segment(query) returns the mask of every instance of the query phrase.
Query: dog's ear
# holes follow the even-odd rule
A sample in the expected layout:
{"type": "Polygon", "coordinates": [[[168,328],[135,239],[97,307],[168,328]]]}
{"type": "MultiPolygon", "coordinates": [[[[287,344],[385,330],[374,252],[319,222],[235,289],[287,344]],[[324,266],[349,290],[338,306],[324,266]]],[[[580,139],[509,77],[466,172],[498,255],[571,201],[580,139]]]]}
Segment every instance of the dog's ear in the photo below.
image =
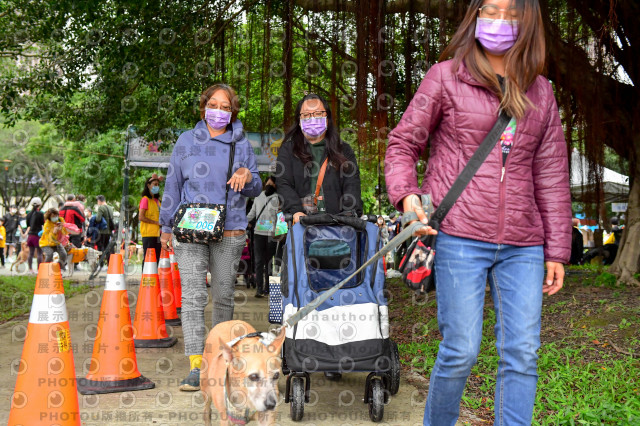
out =
{"type": "Polygon", "coordinates": [[[285,326],[281,327],[281,328],[279,333],[274,340],[269,346],[269,351],[272,353],[277,353],[281,350],[280,349],[284,342],[285,337],[286,327],[285,326]]]}
{"type": "Polygon", "coordinates": [[[220,350],[221,350],[223,357],[227,363],[231,363],[234,357],[233,354],[232,348],[219,337],[218,336],[220,350]]]}

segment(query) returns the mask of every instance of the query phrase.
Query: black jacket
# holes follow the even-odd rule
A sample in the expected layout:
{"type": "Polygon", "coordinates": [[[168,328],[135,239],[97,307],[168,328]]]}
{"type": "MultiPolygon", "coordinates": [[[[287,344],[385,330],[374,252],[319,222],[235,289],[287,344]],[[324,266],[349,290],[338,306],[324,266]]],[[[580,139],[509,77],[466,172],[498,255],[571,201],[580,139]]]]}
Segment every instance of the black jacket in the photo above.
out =
{"type": "MultiPolygon", "coordinates": [[[[356,167],[347,173],[341,173],[329,164],[327,168],[322,186],[326,211],[331,214],[355,210],[358,216],[362,215],[363,207],[362,207],[360,175],[355,155],[351,147],[342,141],[342,154],[356,167]]],[[[293,153],[293,142],[289,140],[284,142],[279,149],[276,167],[277,191],[281,198],[283,205],[282,212],[294,214],[298,212],[304,212],[301,201],[302,198],[312,193],[309,169],[293,153]]],[[[327,157],[325,152],[322,161],[327,157]]],[[[311,151],[307,145],[307,152],[311,151]]]]}

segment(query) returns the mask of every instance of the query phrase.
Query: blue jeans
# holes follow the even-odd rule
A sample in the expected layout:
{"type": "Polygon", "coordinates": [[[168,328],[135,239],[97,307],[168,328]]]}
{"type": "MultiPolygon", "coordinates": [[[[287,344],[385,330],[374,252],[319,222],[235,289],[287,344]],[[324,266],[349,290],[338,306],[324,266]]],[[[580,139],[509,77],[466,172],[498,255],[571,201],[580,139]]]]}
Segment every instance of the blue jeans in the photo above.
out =
{"type": "Polygon", "coordinates": [[[540,326],[544,269],[543,246],[522,247],[490,243],[452,236],[440,232],[436,241],[436,292],[439,329],[443,337],[431,375],[429,389],[424,418],[424,425],[455,425],[459,412],[460,402],[470,370],[476,362],[482,336],[483,310],[487,276],[489,280],[496,315],[495,335],[499,358],[495,395],[495,425],[527,425],[531,423],[537,383],[537,351],[540,346],[540,326]]]}

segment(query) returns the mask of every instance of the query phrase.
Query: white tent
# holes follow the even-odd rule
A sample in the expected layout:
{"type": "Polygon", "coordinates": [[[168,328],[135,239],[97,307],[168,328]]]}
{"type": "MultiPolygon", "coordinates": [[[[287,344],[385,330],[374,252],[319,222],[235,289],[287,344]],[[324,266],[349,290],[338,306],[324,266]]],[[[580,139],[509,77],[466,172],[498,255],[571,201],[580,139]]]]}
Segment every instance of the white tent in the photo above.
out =
{"type": "MultiPolygon", "coordinates": [[[[574,148],[571,158],[571,192],[573,200],[578,200],[582,199],[583,194],[592,194],[595,190],[595,184],[589,182],[588,178],[590,169],[586,158],[574,148]]],[[[619,202],[627,202],[629,194],[629,177],[616,172],[605,167],[602,167],[602,180],[604,196],[604,202],[608,203],[619,202]]]]}

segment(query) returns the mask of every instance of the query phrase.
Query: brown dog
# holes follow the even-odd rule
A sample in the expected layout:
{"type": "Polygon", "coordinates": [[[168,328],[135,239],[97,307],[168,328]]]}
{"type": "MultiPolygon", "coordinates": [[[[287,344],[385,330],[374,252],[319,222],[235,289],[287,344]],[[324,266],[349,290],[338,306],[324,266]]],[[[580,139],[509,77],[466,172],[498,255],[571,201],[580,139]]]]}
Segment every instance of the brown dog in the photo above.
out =
{"type": "Polygon", "coordinates": [[[284,341],[285,331],[284,326],[275,338],[271,333],[262,333],[273,341],[254,335],[255,329],[246,322],[234,320],[221,323],[215,326],[210,332],[205,343],[201,373],[201,389],[205,396],[204,425],[211,425],[211,401],[220,413],[220,425],[245,424],[252,420],[257,420],[260,425],[273,425],[275,421],[275,410],[278,400],[278,379],[281,366],[280,350],[284,341]]]}
{"type": "Polygon", "coordinates": [[[12,264],[9,271],[13,271],[14,266],[15,266],[17,271],[17,266],[26,262],[27,262],[29,253],[29,247],[27,246],[27,242],[22,242],[21,245],[21,250],[16,259],[12,264]]]}

